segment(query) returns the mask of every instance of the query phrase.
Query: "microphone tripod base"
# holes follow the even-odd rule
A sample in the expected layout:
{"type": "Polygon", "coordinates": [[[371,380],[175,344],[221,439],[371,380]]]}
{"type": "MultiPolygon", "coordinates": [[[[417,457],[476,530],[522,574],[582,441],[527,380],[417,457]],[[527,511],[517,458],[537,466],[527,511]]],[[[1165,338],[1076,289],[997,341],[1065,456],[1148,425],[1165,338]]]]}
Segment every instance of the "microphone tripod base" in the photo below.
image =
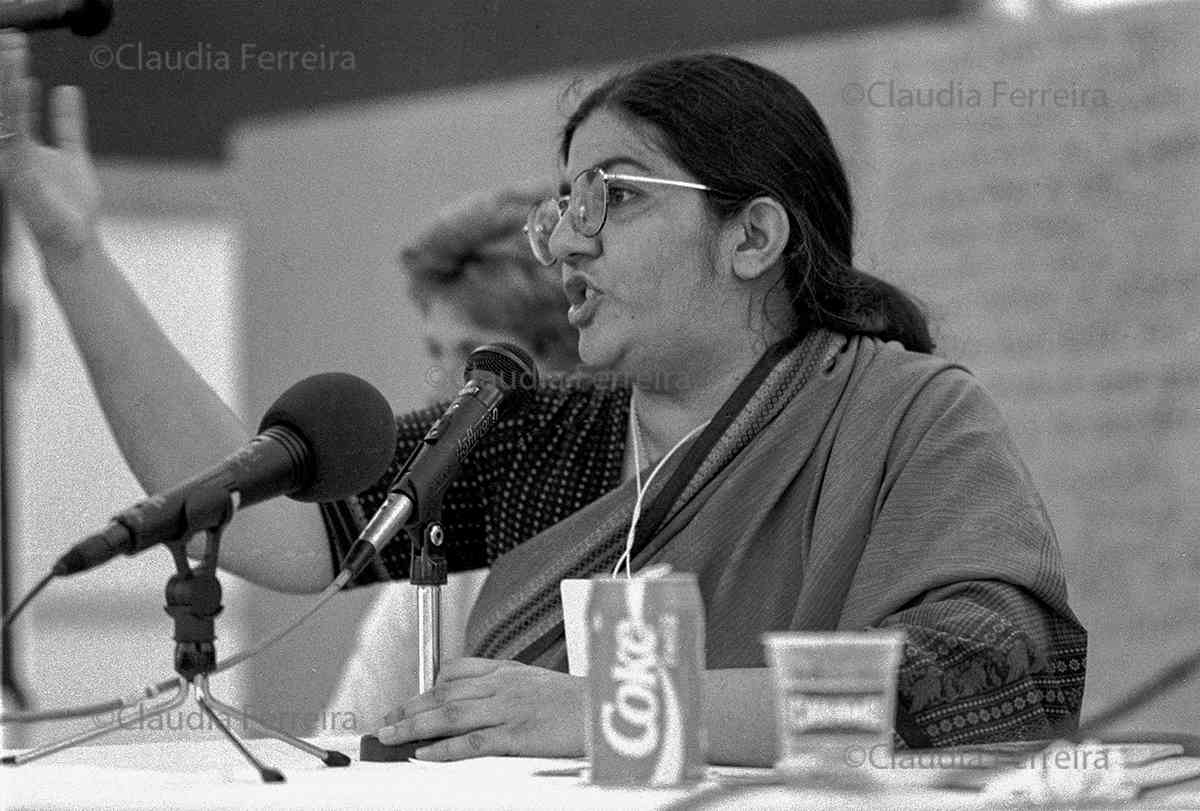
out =
{"type": "Polygon", "coordinates": [[[400,744],[388,745],[381,743],[376,735],[365,735],[361,738],[359,759],[363,762],[406,762],[414,759],[415,751],[420,748],[435,742],[435,740],[426,740],[412,741],[400,744]]]}
{"type": "MultiPolygon", "coordinates": [[[[203,563],[194,570],[189,565],[183,542],[168,544],[175,561],[178,572],[169,579],[166,591],[167,612],[174,620],[175,666],[180,678],[175,694],[168,700],[145,708],[142,701],[138,701],[138,721],[162,715],[181,706],[188,698],[189,690],[206,717],[255,769],[264,783],[280,783],[286,780],[282,773],[258,760],[232,730],[226,719],[239,718],[256,726],[264,733],[319,759],[328,767],[345,767],[351,764],[349,757],[337,751],[323,749],[274,727],[240,709],[224,703],[213,696],[209,688],[208,677],[216,668],[214,619],[222,610],[220,585],[216,577],[216,563],[222,526],[209,530],[203,563]]],[[[128,727],[131,719],[122,717],[119,709],[110,723],[85,730],[78,734],[16,755],[4,756],[0,765],[17,766],[128,727]]],[[[122,702],[121,710],[130,708],[122,702]]]]}

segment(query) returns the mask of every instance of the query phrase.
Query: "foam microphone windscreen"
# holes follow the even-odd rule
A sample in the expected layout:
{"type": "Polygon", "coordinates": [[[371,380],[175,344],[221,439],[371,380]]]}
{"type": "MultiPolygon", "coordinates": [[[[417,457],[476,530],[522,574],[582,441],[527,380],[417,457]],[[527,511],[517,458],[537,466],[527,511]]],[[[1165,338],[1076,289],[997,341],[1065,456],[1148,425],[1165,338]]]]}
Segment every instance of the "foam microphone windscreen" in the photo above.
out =
{"type": "Polygon", "coordinates": [[[302,380],[283,393],[265,414],[259,428],[260,433],[270,427],[281,426],[291,429],[304,440],[309,450],[309,475],[306,482],[288,495],[298,501],[327,501],[348,497],[365,489],[384,475],[396,451],[396,429],[394,415],[387,401],[379,391],[362,379],[345,373],[322,373],[302,380]]]}

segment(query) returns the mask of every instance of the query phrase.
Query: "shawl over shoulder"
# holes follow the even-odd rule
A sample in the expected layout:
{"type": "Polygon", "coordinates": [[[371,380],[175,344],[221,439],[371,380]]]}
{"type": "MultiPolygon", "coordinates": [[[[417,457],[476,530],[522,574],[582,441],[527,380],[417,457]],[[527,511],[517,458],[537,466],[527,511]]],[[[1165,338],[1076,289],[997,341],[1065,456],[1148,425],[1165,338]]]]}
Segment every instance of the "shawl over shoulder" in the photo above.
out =
{"type": "MultiPolygon", "coordinates": [[[[695,492],[684,496],[634,563],[666,562],[697,574],[707,613],[707,663],[710,668],[764,667],[761,633],[773,630],[821,630],[901,627],[909,636],[901,669],[897,732],[908,745],[923,746],[1051,737],[1075,729],[1083,692],[1086,634],[1069,608],[1057,542],[1041,501],[995,404],[967,371],[947,361],[865,337],[839,338],[840,350],[695,492]]],[[[513,657],[517,650],[488,645],[489,631],[520,620],[529,602],[530,580],[579,575],[556,569],[555,560],[578,558],[579,540],[615,518],[633,499],[630,481],[497,559],[468,625],[467,644],[477,655],[513,657]]],[[[538,656],[537,664],[566,669],[561,638],[538,656]]],[[[592,572],[604,570],[600,555],[592,572]]]]}

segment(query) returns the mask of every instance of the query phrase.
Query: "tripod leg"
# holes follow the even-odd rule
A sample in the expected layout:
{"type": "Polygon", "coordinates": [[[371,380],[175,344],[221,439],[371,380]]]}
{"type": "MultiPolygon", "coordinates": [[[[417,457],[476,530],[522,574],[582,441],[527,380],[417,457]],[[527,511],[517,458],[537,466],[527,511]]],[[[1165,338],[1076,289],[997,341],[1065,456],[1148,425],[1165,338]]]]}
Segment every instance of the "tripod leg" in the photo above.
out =
{"type": "MultiPolygon", "coordinates": [[[[3,757],[3,765],[20,765],[122,729],[131,727],[133,718],[124,718],[119,713],[111,723],[35,748],[21,754],[3,757]]],[[[137,718],[139,723],[145,719],[160,715],[182,705],[187,699],[187,690],[182,685],[170,700],[152,707],[148,712],[141,712],[140,704],[137,718]]]]}
{"type": "Polygon", "coordinates": [[[239,751],[243,756],[259,773],[263,781],[268,783],[279,782],[286,782],[283,774],[277,770],[267,766],[257,759],[231,731],[212,708],[205,697],[198,692],[194,697],[197,703],[215,725],[239,751]]]}
{"type": "Polygon", "coordinates": [[[265,733],[321,760],[326,765],[332,767],[342,767],[349,766],[351,762],[350,758],[341,752],[323,749],[313,745],[295,736],[274,728],[257,718],[221,702],[212,696],[206,679],[202,677],[198,681],[200,690],[204,700],[230,717],[238,716],[251,722],[265,733]]]}

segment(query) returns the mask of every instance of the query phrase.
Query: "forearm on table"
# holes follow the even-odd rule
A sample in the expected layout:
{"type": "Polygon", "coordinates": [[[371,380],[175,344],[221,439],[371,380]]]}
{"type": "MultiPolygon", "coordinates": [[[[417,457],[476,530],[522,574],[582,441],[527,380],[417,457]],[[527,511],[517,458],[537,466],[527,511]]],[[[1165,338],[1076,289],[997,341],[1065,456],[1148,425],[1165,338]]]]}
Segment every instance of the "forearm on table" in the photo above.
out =
{"type": "Polygon", "coordinates": [[[715,764],[749,766],[772,766],[776,758],[776,726],[774,702],[769,669],[765,668],[707,670],[705,675],[704,715],[708,737],[708,762],[715,764]]]}

